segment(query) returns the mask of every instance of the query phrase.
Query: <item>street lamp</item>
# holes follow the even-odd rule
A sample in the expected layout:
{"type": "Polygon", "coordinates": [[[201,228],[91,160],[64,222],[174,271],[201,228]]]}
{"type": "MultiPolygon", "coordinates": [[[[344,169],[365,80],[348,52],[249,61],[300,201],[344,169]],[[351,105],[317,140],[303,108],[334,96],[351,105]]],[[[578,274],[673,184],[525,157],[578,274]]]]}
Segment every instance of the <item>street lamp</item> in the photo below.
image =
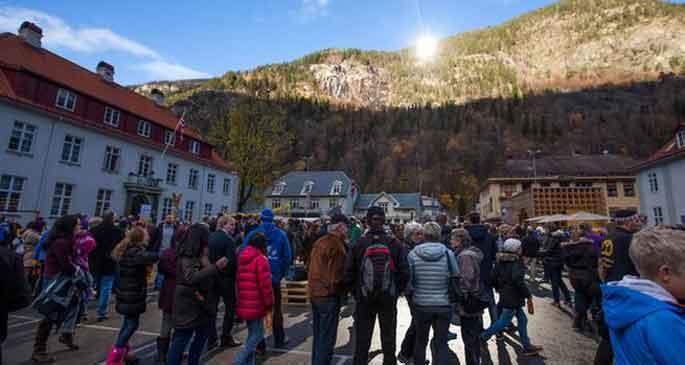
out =
{"type": "Polygon", "coordinates": [[[541,150],[534,150],[534,151],[529,149],[528,151],[527,149],[528,154],[531,155],[532,159],[532,164],[534,176],[534,184],[537,183],[537,178],[536,161],[536,157],[540,152],[541,154],[541,150]]]}

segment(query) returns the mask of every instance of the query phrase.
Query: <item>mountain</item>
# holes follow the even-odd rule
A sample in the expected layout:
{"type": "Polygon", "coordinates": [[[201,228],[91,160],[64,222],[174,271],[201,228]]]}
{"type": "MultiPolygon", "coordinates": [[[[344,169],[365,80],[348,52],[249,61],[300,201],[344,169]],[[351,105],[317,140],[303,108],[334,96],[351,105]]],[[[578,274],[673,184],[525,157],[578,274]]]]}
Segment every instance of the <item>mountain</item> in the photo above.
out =
{"type": "Polygon", "coordinates": [[[313,169],[343,169],[366,191],[417,191],[445,197],[444,201],[466,200],[466,207],[477,198],[479,184],[507,157],[525,158],[528,148],[541,149],[544,154],[615,153],[643,159],[661,145],[685,116],[685,46],[685,6],[654,0],[563,0],[555,4],[524,15],[497,26],[464,33],[441,40],[439,57],[429,63],[418,63],[411,49],[389,52],[327,49],[288,63],[268,65],[241,72],[230,71],[214,79],[137,85],[136,90],[144,94],[154,87],[165,87],[169,105],[186,110],[187,121],[221,145],[225,115],[237,104],[260,99],[285,114],[287,127],[294,137],[284,149],[284,164],[275,168],[265,182],[283,172],[309,164],[313,169]]]}

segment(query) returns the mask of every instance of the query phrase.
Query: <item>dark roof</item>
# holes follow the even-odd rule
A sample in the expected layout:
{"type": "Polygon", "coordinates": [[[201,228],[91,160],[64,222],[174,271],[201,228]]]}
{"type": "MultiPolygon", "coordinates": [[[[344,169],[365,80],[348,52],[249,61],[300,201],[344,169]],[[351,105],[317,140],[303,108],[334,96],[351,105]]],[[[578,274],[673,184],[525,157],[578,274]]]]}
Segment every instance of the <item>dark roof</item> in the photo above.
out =
{"type": "MultiPolygon", "coordinates": [[[[631,158],[617,155],[608,154],[604,155],[587,155],[565,156],[545,156],[537,158],[535,162],[538,177],[551,176],[605,176],[632,175],[630,169],[638,162],[631,158]]],[[[530,178],[534,177],[533,163],[532,159],[513,159],[505,161],[505,166],[492,175],[490,178],[530,178]]]]}
{"type": "Polygon", "coordinates": [[[361,194],[359,195],[355,204],[355,209],[360,210],[365,210],[378,198],[383,194],[387,195],[398,202],[399,206],[395,209],[420,209],[421,205],[421,193],[373,193],[371,194],[361,194]]]}
{"type": "Polygon", "coordinates": [[[685,146],[678,148],[676,138],[678,133],[685,130],[685,123],[681,123],[674,134],[673,138],[668,143],[658,150],[651,156],[647,159],[635,165],[633,170],[637,171],[674,159],[685,158],[685,146]]]}
{"type": "Polygon", "coordinates": [[[341,181],[343,185],[340,196],[345,196],[349,193],[353,183],[351,179],[342,171],[294,171],[288,173],[275,181],[272,185],[265,193],[266,196],[302,196],[301,192],[305,183],[309,181],[314,182],[310,196],[331,196],[332,187],[335,181],[341,181]],[[283,182],[287,183],[284,190],[281,194],[274,195],[272,192],[275,186],[283,182]]]}

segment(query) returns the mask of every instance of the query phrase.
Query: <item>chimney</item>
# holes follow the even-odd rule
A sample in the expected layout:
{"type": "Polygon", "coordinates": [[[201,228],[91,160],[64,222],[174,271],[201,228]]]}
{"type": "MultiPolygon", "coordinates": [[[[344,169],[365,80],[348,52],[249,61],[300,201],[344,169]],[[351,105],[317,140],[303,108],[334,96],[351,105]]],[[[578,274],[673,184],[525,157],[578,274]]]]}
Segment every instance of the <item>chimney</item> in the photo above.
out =
{"type": "Polygon", "coordinates": [[[151,90],[150,95],[150,96],[153,100],[158,106],[164,106],[164,102],[165,96],[159,89],[155,88],[151,90]]]}
{"type": "Polygon", "coordinates": [[[18,32],[19,36],[27,42],[33,46],[39,48],[41,47],[41,40],[43,36],[42,29],[35,24],[28,21],[24,21],[20,26],[18,32]]]}
{"type": "Polygon", "coordinates": [[[114,67],[111,65],[103,61],[101,61],[97,64],[96,68],[96,72],[100,75],[103,80],[110,82],[114,82],[114,67]]]}

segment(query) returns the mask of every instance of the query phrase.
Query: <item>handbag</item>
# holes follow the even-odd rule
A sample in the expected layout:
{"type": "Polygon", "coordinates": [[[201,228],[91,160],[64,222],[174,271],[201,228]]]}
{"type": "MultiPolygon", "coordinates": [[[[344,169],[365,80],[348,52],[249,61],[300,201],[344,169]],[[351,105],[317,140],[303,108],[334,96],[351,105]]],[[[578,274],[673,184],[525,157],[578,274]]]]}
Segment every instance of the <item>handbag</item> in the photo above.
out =
{"type": "Polygon", "coordinates": [[[463,303],[465,299],[465,296],[459,284],[459,277],[454,275],[455,271],[453,267],[449,256],[449,252],[445,250],[445,254],[447,262],[449,276],[448,279],[448,291],[449,299],[450,303],[463,303]]]}

